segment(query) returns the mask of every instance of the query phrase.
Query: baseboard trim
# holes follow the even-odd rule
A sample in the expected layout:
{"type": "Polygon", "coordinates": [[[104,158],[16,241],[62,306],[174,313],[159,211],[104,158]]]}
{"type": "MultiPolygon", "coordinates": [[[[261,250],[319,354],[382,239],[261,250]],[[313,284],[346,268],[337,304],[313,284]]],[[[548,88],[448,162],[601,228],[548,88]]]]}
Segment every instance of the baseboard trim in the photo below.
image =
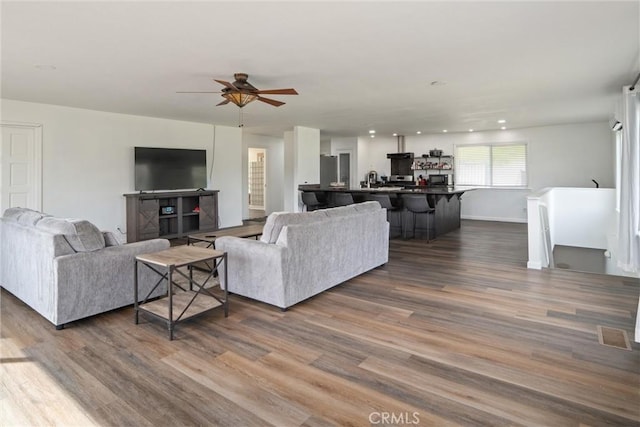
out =
{"type": "Polygon", "coordinates": [[[523,223],[527,223],[527,218],[516,218],[494,217],[477,216],[469,215],[461,215],[461,219],[478,220],[485,221],[506,222],[523,223]]]}
{"type": "Polygon", "coordinates": [[[535,269],[540,270],[542,269],[542,265],[541,262],[537,261],[528,261],[527,264],[527,268],[530,269],[535,269]]]}

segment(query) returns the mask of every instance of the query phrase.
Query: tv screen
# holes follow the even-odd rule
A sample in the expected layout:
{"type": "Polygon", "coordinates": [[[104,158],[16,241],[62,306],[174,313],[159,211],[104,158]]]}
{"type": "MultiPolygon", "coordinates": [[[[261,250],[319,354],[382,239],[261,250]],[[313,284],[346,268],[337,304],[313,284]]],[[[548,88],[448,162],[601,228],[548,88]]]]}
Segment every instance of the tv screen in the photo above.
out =
{"type": "Polygon", "coordinates": [[[206,150],[135,147],[135,191],[142,191],[195,189],[207,187],[206,170],[206,150]]]}

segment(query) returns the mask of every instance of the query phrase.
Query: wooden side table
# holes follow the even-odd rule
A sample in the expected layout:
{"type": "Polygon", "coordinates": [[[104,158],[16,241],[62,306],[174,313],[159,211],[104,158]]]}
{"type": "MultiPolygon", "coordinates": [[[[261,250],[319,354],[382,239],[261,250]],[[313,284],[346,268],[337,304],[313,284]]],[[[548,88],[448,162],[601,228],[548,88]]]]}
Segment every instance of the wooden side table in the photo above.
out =
{"type": "MultiPolygon", "coordinates": [[[[257,239],[262,235],[264,224],[253,224],[248,225],[224,228],[208,232],[189,234],[187,237],[187,245],[193,245],[215,249],[215,242],[219,237],[228,236],[232,236],[242,238],[246,238],[253,237],[257,239]]],[[[197,266],[194,268],[204,271],[214,270],[205,262],[206,269],[197,266]]],[[[216,272],[213,276],[217,276],[216,272]]]]}
{"type": "Polygon", "coordinates": [[[222,296],[216,295],[211,288],[205,287],[212,278],[219,268],[225,268],[223,278],[227,278],[227,253],[213,249],[194,246],[178,246],[163,251],[136,256],[136,266],[134,270],[134,300],[135,324],[139,324],[139,312],[146,312],[167,322],[169,333],[169,339],[173,341],[173,333],[175,324],[218,307],[223,306],[225,318],[228,316],[228,293],[226,283],[219,284],[222,291],[222,296]],[[142,302],[138,304],[138,270],[140,263],[156,272],[160,277],[153,289],[147,294],[142,302]],[[193,279],[193,265],[200,262],[211,262],[213,267],[201,284],[193,279]],[[153,301],[148,301],[150,294],[166,279],[167,281],[167,296],[153,301]],[[187,289],[174,282],[174,274],[178,274],[186,279],[189,285],[187,289]],[[187,267],[188,275],[181,271],[179,267],[187,267]]]}
{"type": "Polygon", "coordinates": [[[187,245],[193,245],[196,243],[207,243],[207,247],[215,247],[215,240],[220,237],[227,236],[233,236],[243,238],[255,237],[257,239],[262,233],[265,224],[252,224],[249,225],[225,228],[203,233],[195,233],[187,235],[187,245]]]}

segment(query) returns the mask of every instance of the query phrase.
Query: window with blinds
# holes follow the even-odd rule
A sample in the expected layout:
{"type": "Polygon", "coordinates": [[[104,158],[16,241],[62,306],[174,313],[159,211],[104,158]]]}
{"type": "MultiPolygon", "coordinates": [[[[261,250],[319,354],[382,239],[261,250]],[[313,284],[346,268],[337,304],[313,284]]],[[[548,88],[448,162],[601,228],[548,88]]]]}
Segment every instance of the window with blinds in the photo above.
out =
{"type": "Polygon", "coordinates": [[[485,144],[483,145],[472,145],[456,146],[455,155],[456,185],[468,185],[492,187],[527,187],[527,144],[485,144]]]}

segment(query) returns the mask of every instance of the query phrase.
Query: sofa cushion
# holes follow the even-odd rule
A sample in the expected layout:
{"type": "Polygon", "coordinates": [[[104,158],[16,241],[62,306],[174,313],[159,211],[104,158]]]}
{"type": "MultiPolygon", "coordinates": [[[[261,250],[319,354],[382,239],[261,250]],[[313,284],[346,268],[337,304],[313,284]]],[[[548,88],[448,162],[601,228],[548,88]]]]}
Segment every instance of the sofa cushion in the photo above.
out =
{"type": "Polygon", "coordinates": [[[17,222],[20,216],[26,210],[25,208],[13,207],[14,208],[9,208],[4,211],[3,215],[3,219],[7,221],[13,222],[17,222]]]}
{"type": "Polygon", "coordinates": [[[266,243],[276,243],[283,227],[287,225],[315,222],[327,217],[326,213],[322,210],[317,211],[292,213],[290,212],[274,212],[269,215],[265,223],[260,240],[266,243]]]}
{"type": "Polygon", "coordinates": [[[9,221],[18,223],[22,225],[31,226],[35,225],[41,218],[49,216],[49,215],[28,208],[15,207],[6,209],[3,215],[3,219],[9,221]]]}
{"type": "Polygon", "coordinates": [[[18,223],[27,226],[33,226],[37,224],[42,218],[49,217],[49,215],[44,214],[40,212],[34,211],[29,210],[24,212],[20,215],[18,219],[18,223]]]}
{"type": "Polygon", "coordinates": [[[55,234],[62,234],[76,252],[88,252],[98,250],[105,247],[105,240],[101,231],[94,225],[88,221],[76,219],[66,219],[51,217],[44,217],[36,224],[36,228],[55,234]]]}
{"type": "Polygon", "coordinates": [[[345,206],[341,206],[328,209],[325,209],[325,212],[328,217],[341,217],[353,215],[357,213],[357,210],[355,209],[355,205],[349,205],[345,206]]]}
{"type": "Polygon", "coordinates": [[[373,211],[381,209],[381,205],[379,202],[375,201],[364,201],[366,202],[359,203],[352,205],[356,211],[360,212],[367,211],[373,211]]]}

